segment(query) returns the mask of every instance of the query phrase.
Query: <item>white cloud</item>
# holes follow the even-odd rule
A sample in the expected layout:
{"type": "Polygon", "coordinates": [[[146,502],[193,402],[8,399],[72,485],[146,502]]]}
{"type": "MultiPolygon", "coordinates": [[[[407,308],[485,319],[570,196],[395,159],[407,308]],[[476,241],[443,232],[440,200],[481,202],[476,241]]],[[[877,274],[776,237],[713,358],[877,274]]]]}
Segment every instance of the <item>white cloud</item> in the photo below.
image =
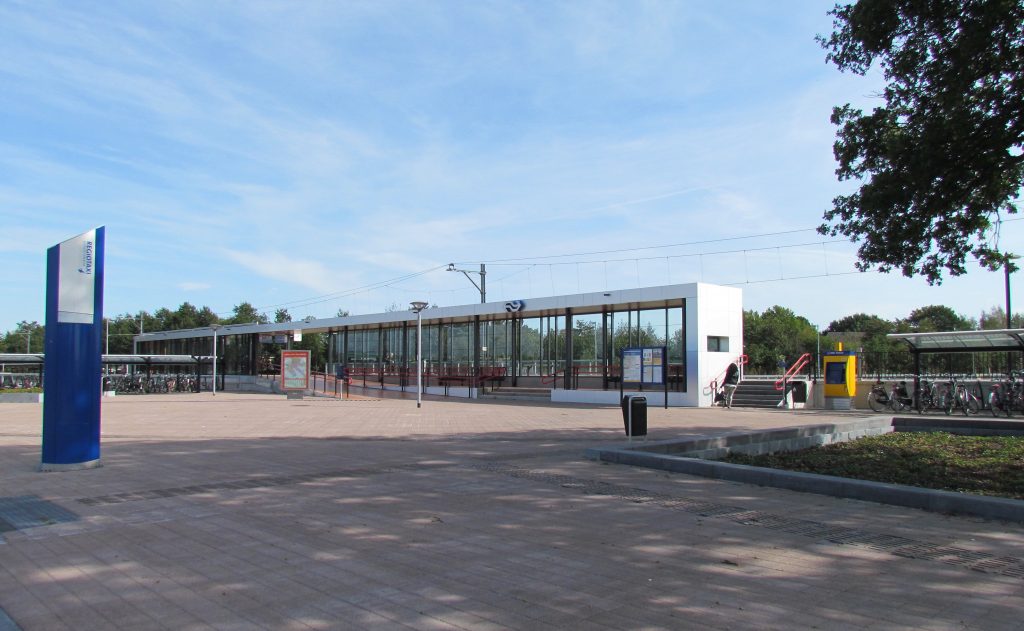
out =
{"type": "Polygon", "coordinates": [[[308,288],[321,293],[327,293],[339,288],[335,274],[320,262],[301,258],[293,258],[279,252],[244,252],[225,249],[224,254],[230,259],[261,276],[308,288]]]}
{"type": "Polygon", "coordinates": [[[210,289],[212,287],[209,283],[195,282],[186,281],[178,283],[179,290],[188,291],[198,291],[210,289]]]}

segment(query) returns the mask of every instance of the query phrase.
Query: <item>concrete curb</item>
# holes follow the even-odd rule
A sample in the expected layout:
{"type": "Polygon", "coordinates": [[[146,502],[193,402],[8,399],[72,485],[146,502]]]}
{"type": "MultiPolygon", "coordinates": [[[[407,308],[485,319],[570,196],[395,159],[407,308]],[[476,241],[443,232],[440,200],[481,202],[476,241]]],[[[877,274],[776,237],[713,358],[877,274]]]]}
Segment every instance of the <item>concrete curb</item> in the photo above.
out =
{"type": "Polygon", "coordinates": [[[859,480],[704,460],[686,457],[638,452],[630,449],[587,449],[586,456],[591,459],[619,464],[624,464],[757,485],[921,509],[940,513],[968,515],[1024,523],[1024,501],[962,494],[954,492],[859,480]]]}
{"type": "Polygon", "coordinates": [[[0,395],[0,403],[41,403],[43,400],[43,393],[4,393],[0,395]]]}
{"type": "Polygon", "coordinates": [[[993,417],[976,417],[967,417],[933,418],[923,417],[892,417],[892,426],[894,431],[909,432],[926,432],[943,431],[961,435],[984,436],[1017,436],[1024,435],[1024,421],[1013,419],[1001,419],[993,417]]]}
{"type": "Polygon", "coordinates": [[[643,467],[730,481],[914,508],[940,513],[968,515],[1024,523],[1024,500],[981,496],[948,491],[735,464],[703,459],[721,457],[730,452],[757,453],[790,450],[892,431],[898,427],[900,431],[935,431],[974,425],[972,434],[1020,434],[1024,423],[988,420],[973,424],[951,420],[942,422],[926,419],[880,419],[752,432],[741,432],[612,448],[591,448],[586,451],[586,457],[592,460],[643,467]]]}

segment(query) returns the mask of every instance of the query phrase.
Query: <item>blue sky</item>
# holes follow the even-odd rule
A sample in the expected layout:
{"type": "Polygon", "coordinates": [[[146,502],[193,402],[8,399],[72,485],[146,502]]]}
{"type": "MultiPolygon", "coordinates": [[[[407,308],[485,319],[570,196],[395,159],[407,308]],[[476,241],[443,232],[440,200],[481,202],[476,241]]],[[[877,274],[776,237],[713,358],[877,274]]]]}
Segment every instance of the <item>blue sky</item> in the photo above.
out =
{"type": "MultiPolygon", "coordinates": [[[[854,247],[813,233],[834,195],[851,190],[833,177],[831,106],[848,102],[870,107],[880,80],[843,75],[827,64],[813,36],[830,31],[829,2],[460,2],[62,2],[0,1],[0,269],[3,275],[0,331],[22,319],[44,321],[45,249],[97,225],[107,226],[106,314],[117,315],[193,302],[229,316],[233,306],[247,300],[269,313],[285,305],[294,317],[377,312],[421,298],[443,306],[476,302],[479,296],[464,276],[442,271],[449,261],[472,270],[487,261],[489,301],[701,280],[743,287],[745,307],[760,310],[779,303],[821,325],[857,311],[902,318],[914,307],[943,303],[971,317],[1004,301],[1003,276],[971,265],[969,274],[935,287],[894,274],[853,274],[854,247]]],[[[1003,248],[1022,252],[1023,222],[1008,222],[1001,234],[1003,248]]]]}

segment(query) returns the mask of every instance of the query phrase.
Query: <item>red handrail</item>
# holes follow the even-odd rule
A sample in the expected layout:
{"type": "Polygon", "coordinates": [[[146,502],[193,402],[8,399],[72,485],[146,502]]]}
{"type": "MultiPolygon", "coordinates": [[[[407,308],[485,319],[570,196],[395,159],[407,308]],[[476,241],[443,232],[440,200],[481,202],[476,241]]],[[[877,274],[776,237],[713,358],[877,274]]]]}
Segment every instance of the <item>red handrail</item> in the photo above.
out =
{"type": "MultiPolygon", "coordinates": [[[[564,375],[566,369],[562,368],[550,374],[541,376],[541,385],[554,384],[558,380],[559,376],[564,375]]],[[[573,366],[572,368],[574,377],[579,375],[579,367],[573,366]]]]}
{"type": "Polygon", "coordinates": [[[810,353],[805,353],[798,358],[784,375],[783,378],[775,382],[775,390],[779,391],[783,391],[783,384],[788,381],[810,363],[812,357],[810,353]]]}

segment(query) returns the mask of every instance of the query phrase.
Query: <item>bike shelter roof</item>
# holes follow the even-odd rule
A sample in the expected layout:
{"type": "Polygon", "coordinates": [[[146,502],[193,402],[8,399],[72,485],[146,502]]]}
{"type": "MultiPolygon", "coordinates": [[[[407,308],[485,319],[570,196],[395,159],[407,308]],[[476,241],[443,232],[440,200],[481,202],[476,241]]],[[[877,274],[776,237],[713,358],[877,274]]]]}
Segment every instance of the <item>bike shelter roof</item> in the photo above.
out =
{"type": "MultiPolygon", "coordinates": [[[[150,355],[128,354],[103,354],[102,359],[103,364],[167,365],[187,365],[199,362],[210,362],[210,356],[176,355],[150,355]]],[[[0,353],[0,364],[23,364],[38,365],[44,363],[45,355],[41,353],[0,353]]]]}
{"type": "Polygon", "coordinates": [[[955,353],[1024,351],[1024,329],[1000,329],[998,330],[984,330],[922,333],[905,333],[887,334],[888,338],[906,342],[913,353],[955,353]]]}

